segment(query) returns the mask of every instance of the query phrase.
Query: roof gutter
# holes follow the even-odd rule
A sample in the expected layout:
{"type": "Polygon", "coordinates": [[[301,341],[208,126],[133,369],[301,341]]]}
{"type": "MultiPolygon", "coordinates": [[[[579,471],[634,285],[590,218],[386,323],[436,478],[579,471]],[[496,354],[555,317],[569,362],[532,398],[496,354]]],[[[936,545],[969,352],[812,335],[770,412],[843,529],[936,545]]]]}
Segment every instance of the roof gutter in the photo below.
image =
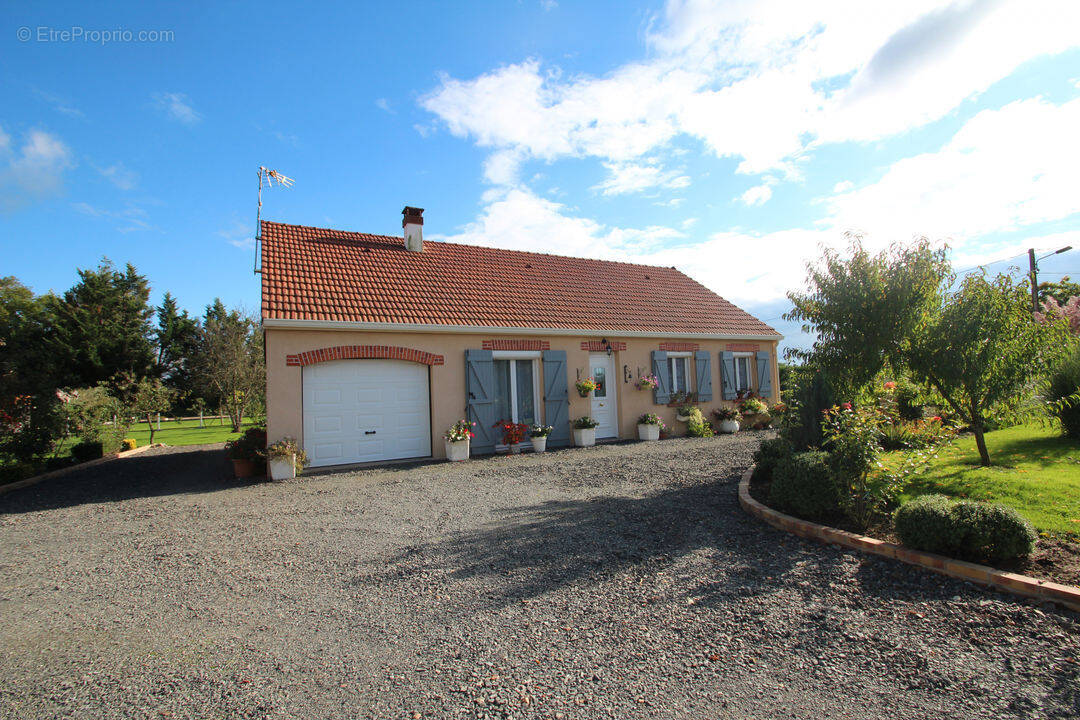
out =
{"type": "Polygon", "coordinates": [[[783,340],[782,334],[764,335],[717,333],[692,333],[676,331],[635,331],[611,329],[536,328],[530,327],[499,327],[383,322],[332,321],[297,319],[285,319],[263,318],[262,323],[264,329],[296,329],[342,331],[370,331],[393,332],[497,334],[592,337],[691,338],[695,339],[773,341],[783,340]]]}

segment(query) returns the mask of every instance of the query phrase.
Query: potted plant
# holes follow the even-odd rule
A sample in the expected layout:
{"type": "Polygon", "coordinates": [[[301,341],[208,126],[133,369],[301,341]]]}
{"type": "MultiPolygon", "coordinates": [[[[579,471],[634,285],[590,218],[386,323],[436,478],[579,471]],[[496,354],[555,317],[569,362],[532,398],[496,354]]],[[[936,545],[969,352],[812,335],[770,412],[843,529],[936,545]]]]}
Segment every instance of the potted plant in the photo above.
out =
{"type": "Polygon", "coordinates": [[[644,441],[658,441],[661,431],[666,429],[666,425],[658,415],[654,413],[646,413],[639,416],[637,427],[639,440],[644,441]]]}
{"type": "Polygon", "coordinates": [[[467,420],[458,420],[444,434],[444,443],[447,461],[458,462],[468,460],[470,452],[470,440],[474,435],[472,428],[476,424],[467,420]]]}
{"type": "Polygon", "coordinates": [[[267,440],[265,428],[257,427],[252,427],[247,429],[241,437],[226,443],[226,450],[233,464],[235,477],[240,478],[254,477],[265,475],[266,450],[267,440]]]}
{"type": "Polygon", "coordinates": [[[594,378],[590,376],[582,380],[579,380],[574,384],[581,397],[585,398],[590,396],[597,387],[597,384],[594,378]]]}
{"type": "Polygon", "coordinates": [[[677,413],[677,420],[685,423],[692,417],[697,407],[689,402],[679,407],[677,413]]]}
{"type": "Polygon", "coordinates": [[[755,396],[751,395],[739,401],[739,407],[740,411],[746,424],[752,427],[762,427],[769,421],[768,408],[767,404],[761,399],[755,396]]]}
{"type": "Polygon", "coordinates": [[[296,440],[290,437],[286,437],[267,447],[267,454],[270,477],[274,480],[293,479],[308,465],[308,459],[304,450],[300,448],[296,440]]]}
{"type": "Polygon", "coordinates": [[[595,445],[595,428],[600,424],[596,420],[588,416],[584,416],[575,420],[573,424],[574,429],[573,433],[575,445],[579,447],[589,447],[595,445]]]}
{"type": "Polygon", "coordinates": [[[530,430],[530,426],[526,424],[500,420],[492,427],[499,427],[502,431],[502,443],[508,447],[510,452],[514,454],[518,454],[522,451],[520,445],[530,430]]]}
{"type": "Polygon", "coordinates": [[[740,429],[739,420],[740,414],[735,408],[727,407],[723,407],[713,411],[714,417],[718,420],[720,433],[731,434],[736,432],[740,429]]]}
{"type": "Polygon", "coordinates": [[[546,445],[548,437],[553,432],[553,427],[546,425],[534,425],[528,430],[534,453],[542,453],[546,451],[546,445]]]}
{"type": "Polygon", "coordinates": [[[646,375],[640,376],[635,383],[635,386],[640,390],[655,390],[659,385],[659,381],[656,375],[649,374],[651,375],[646,375]]]}

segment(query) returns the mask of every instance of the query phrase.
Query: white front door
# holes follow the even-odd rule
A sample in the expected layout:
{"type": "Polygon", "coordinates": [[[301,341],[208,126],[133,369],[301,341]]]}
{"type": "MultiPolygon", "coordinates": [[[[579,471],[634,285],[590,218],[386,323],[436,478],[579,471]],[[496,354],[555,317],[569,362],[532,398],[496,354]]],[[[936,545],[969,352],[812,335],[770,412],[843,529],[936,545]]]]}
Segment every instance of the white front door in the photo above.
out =
{"type": "Polygon", "coordinates": [[[303,445],[313,467],[427,456],[431,456],[431,433],[428,367],[418,363],[390,360],[339,360],[306,366],[303,370],[303,445]]]}
{"type": "Polygon", "coordinates": [[[590,358],[590,374],[598,384],[591,402],[591,415],[599,424],[596,429],[596,438],[618,438],[618,432],[615,366],[613,357],[606,354],[592,354],[590,358]]]}

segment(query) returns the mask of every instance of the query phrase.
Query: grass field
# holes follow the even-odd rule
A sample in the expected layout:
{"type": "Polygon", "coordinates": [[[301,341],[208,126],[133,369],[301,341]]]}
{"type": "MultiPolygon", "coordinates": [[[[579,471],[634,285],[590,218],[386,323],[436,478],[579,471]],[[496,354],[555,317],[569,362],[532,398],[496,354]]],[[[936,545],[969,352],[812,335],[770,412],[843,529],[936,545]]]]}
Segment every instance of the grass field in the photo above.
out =
{"type": "MultiPolygon", "coordinates": [[[[221,443],[239,437],[239,433],[233,433],[231,425],[227,419],[222,425],[220,421],[207,419],[204,427],[200,429],[198,420],[169,421],[162,419],[161,430],[154,433],[154,442],[175,446],[221,443]]],[[[150,433],[145,421],[131,427],[125,437],[135,438],[138,448],[149,443],[150,433]]],[[[244,428],[255,424],[252,419],[245,419],[244,428]]]]}
{"type": "Polygon", "coordinates": [[[909,486],[904,499],[927,493],[941,493],[952,497],[998,502],[1012,507],[1028,518],[1039,531],[1080,535],[1080,443],[1062,437],[1058,428],[1035,426],[1015,427],[988,433],[986,439],[993,466],[980,467],[973,435],[963,437],[951,447],[944,449],[933,465],[909,486]]]}

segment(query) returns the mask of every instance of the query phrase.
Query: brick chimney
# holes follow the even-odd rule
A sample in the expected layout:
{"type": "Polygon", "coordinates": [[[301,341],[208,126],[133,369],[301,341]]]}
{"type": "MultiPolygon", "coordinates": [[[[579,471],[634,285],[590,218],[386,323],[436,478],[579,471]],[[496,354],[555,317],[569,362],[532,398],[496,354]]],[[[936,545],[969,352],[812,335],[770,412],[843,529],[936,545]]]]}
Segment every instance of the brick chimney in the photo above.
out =
{"type": "Polygon", "coordinates": [[[423,236],[422,232],[423,224],[423,209],[409,206],[406,206],[402,212],[403,216],[404,240],[406,249],[415,252],[423,252],[423,236]]]}

